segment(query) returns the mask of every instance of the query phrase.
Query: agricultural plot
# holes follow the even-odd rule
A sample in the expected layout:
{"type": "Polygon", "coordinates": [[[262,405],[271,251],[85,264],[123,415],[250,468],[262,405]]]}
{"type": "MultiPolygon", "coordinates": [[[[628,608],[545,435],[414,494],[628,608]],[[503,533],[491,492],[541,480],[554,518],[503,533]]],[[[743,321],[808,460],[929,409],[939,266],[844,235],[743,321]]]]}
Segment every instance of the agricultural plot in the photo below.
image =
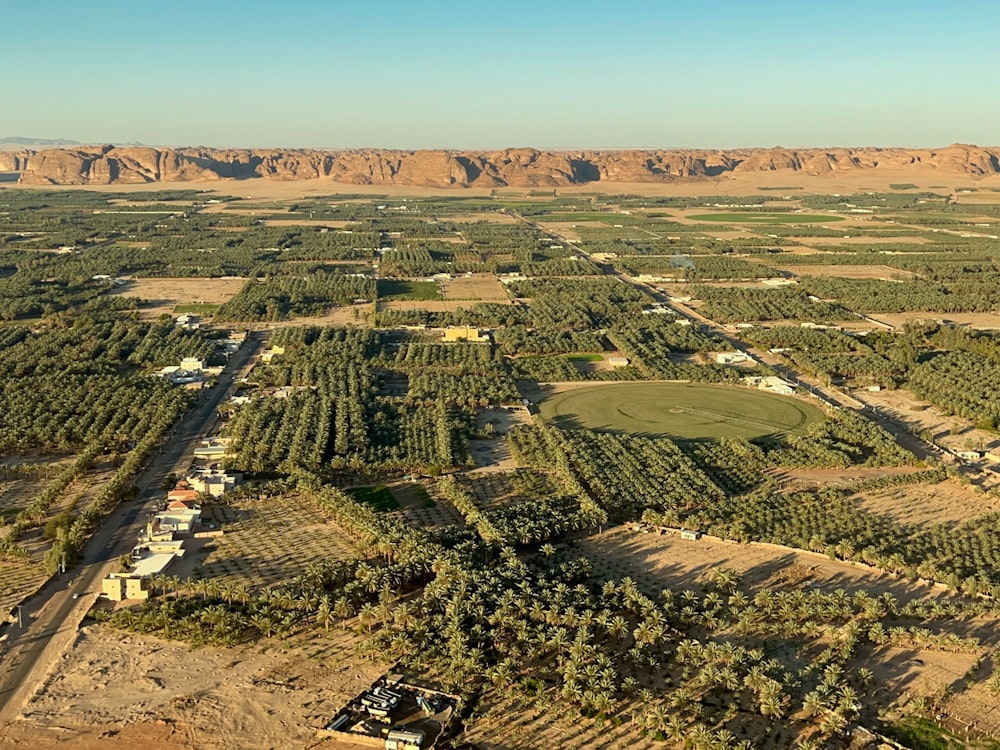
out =
{"type": "Polygon", "coordinates": [[[547,398],[538,407],[543,419],[558,426],[643,435],[695,439],[735,436],[751,439],[777,434],[802,433],[812,424],[822,421],[824,416],[817,408],[800,400],[743,388],[683,383],[623,383],[590,388],[581,388],[547,398]]]}
{"type": "Polygon", "coordinates": [[[493,274],[478,274],[470,277],[456,277],[440,282],[441,292],[445,300],[458,300],[508,302],[509,298],[504,287],[493,274]]]}
{"type": "Polygon", "coordinates": [[[379,279],[376,284],[379,300],[410,301],[418,301],[441,300],[442,296],[440,288],[437,282],[427,281],[418,281],[399,279],[379,279]]]}
{"type": "Polygon", "coordinates": [[[918,274],[914,272],[883,265],[846,265],[837,263],[828,265],[812,264],[774,265],[775,270],[793,276],[826,276],[849,279],[902,280],[917,278],[918,274]]]}
{"type": "Polygon", "coordinates": [[[891,517],[901,525],[925,526],[938,523],[963,522],[1000,512],[1000,499],[993,495],[974,491],[971,487],[962,485],[951,479],[935,483],[892,487],[861,494],[861,506],[874,513],[891,517]]]}
{"type": "Polygon", "coordinates": [[[413,486],[420,488],[394,487],[392,492],[403,508],[386,514],[389,518],[396,519],[410,526],[419,528],[434,529],[452,526],[463,527],[465,523],[464,517],[454,506],[437,488],[435,484],[427,486],[413,486]]]}
{"type": "Polygon", "coordinates": [[[112,292],[110,296],[133,297],[143,300],[140,309],[140,316],[146,319],[155,319],[164,314],[179,314],[183,312],[190,312],[202,315],[209,315],[241,292],[247,279],[238,278],[136,278],[112,292]]]}
{"type": "Polygon", "coordinates": [[[945,589],[927,583],[888,577],[875,570],[843,561],[830,560],[828,556],[764,543],[744,544],[707,537],[692,541],[675,536],[636,532],[623,525],[579,541],[579,552],[593,561],[595,576],[606,579],[632,578],[648,595],[655,596],[664,588],[680,590],[694,588],[706,581],[711,571],[720,568],[731,568],[740,574],[741,585],[750,593],[763,588],[793,590],[804,587],[817,588],[832,593],[842,588],[849,593],[865,591],[873,596],[889,593],[902,600],[918,597],[937,599],[946,597],[945,589]]]}
{"type": "MultiPolygon", "coordinates": [[[[91,469],[85,476],[72,481],[41,514],[41,520],[31,529],[13,541],[12,549],[8,551],[0,547],[0,618],[19,601],[36,590],[49,576],[45,567],[44,558],[56,533],[56,524],[66,530],[72,521],[72,514],[81,512],[88,507],[114,473],[114,469],[105,463],[91,469]]],[[[0,479],[0,542],[4,541],[13,528],[13,523],[18,514],[28,510],[53,482],[57,480],[59,471],[71,466],[73,459],[62,459],[48,464],[42,475],[0,479]]]]}
{"type": "Polygon", "coordinates": [[[207,555],[194,571],[195,577],[237,584],[248,584],[255,588],[270,586],[291,579],[312,562],[357,558],[359,550],[344,532],[331,522],[330,517],[308,500],[294,494],[285,494],[258,500],[242,499],[230,505],[212,505],[210,517],[221,525],[224,535],[211,541],[207,555]]]}
{"type": "Polygon", "coordinates": [[[744,212],[742,213],[719,213],[689,214],[684,217],[690,221],[703,222],[767,224],[818,224],[843,221],[844,217],[788,212],[769,213],[763,212],[744,212]]]}
{"type": "Polygon", "coordinates": [[[559,490],[549,475],[545,473],[528,469],[519,469],[507,472],[473,473],[461,475],[458,483],[476,499],[476,505],[482,511],[489,511],[510,505],[526,502],[557,494],[559,490]]]}

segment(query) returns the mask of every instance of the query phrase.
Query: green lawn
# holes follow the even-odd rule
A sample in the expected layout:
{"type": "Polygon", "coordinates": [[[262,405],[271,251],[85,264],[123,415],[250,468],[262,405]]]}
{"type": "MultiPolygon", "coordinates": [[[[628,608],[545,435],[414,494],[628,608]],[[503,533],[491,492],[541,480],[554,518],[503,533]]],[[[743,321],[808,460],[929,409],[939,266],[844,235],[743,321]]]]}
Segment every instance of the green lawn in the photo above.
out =
{"type": "Polygon", "coordinates": [[[685,217],[693,221],[729,223],[789,224],[821,223],[843,221],[843,217],[831,215],[803,214],[788,212],[773,213],[753,212],[742,212],[738,213],[714,213],[691,215],[685,217]]]}
{"type": "Polygon", "coordinates": [[[593,353],[595,354],[574,354],[566,355],[567,360],[575,362],[600,362],[604,360],[604,355],[593,353]]]}
{"type": "Polygon", "coordinates": [[[440,292],[439,285],[435,282],[388,279],[379,279],[376,284],[379,299],[416,300],[440,300],[444,298],[440,292]]]}
{"type": "Polygon", "coordinates": [[[371,506],[376,510],[385,512],[399,509],[400,505],[389,489],[384,486],[378,486],[374,487],[364,487],[347,489],[346,492],[356,500],[371,506]]]}
{"type": "Polygon", "coordinates": [[[215,313],[221,305],[213,303],[192,303],[188,304],[183,304],[175,306],[174,310],[174,314],[184,314],[211,315],[215,313]]]}
{"type": "Polygon", "coordinates": [[[539,406],[541,417],[546,421],[561,427],[612,431],[653,436],[661,435],[681,439],[713,439],[725,436],[733,436],[751,439],[782,433],[801,433],[812,424],[825,418],[820,410],[798,399],[735,386],[676,383],[617,383],[575,389],[547,398],[539,406]]]}
{"type": "Polygon", "coordinates": [[[962,750],[963,748],[979,750],[993,750],[1000,747],[1000,743],[989,740],[973,741],[963,740],[943,727],[928,719],[914,716],[910,716],[900,720],[886,728],[887,735],[914,750],[962,750]]]}

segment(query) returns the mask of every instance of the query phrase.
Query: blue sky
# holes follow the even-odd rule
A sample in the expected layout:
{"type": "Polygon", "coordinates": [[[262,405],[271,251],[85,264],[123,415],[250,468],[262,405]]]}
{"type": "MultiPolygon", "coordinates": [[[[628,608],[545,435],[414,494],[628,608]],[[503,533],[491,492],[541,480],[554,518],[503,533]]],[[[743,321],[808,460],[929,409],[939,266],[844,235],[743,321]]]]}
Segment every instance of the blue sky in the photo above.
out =
{"type": "Polygon", "coordinates": [[[64,137],[81,141],[140,142],[162,145],[433,148],[557,147],[561,148],[893,145],[938,146],[954,142],[1000,145],[1000,98],[996,94],[1000,55],[994,33],[1000,20],[1000,3],[974,0],[842,2],[620,0],[461,2],[418,0],[403,2],[176,0],[8,0],[0,6],[0,136],[64,137]]]}

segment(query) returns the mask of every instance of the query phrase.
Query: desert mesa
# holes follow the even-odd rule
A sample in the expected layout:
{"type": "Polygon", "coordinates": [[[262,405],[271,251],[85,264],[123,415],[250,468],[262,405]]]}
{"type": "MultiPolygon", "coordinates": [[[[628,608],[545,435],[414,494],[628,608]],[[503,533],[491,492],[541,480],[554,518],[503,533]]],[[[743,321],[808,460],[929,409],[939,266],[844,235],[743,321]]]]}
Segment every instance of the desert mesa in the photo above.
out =
{"type": "Polygon", "coordinates": [[[289,181],[325,178],[344,184],[443,188],[558,187],[604,183],[666,183],[748,173],[783,172],[820,176],[883,172],[925,174],[929,172],[978,178],[1000,174],[1000,147],[953,144],[939,149],[857,148],[694,150],[675,149],[566,151],[515,148],[491,151],[359,149],[355,150],[115,147],[111,145],[0,152],[0,172],[19,173],[19,183],[30,185],[95,185],[259,179],[289,181]]]}

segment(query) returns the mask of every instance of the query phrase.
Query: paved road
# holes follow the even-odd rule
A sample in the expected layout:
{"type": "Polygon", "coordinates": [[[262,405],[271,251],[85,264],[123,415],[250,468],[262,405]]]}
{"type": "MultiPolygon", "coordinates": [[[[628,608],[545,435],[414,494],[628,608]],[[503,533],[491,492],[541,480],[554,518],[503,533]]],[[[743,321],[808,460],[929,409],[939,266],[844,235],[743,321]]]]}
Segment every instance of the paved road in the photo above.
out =
{"type": "Polygon", "coordinates": [[[124,504],[109,517],[87,544],[79,564],[64,574],[57,575],[22,607],[23,628],[15,622],[8,629],[9,634],[0,668],[0,727],[15,718],[47,672],[74,637],[80,623],[99,593],[102,579],[116,568],[119,556],[131,550],[149,512],[153,512],[163,492],[160,485],[167,474],[184,472],[191,465],[194,449],[213,426],[218,405],[230,394],[235,381],[244,375],[267,335],[263,332],[253,332],[239,351],[233,355],[223,372],[216,387],[202,395],[198,404],[181,418],[166,442],[169,447],[154,456],[136,483],[140,493],[136,501],[124,504]]]}

